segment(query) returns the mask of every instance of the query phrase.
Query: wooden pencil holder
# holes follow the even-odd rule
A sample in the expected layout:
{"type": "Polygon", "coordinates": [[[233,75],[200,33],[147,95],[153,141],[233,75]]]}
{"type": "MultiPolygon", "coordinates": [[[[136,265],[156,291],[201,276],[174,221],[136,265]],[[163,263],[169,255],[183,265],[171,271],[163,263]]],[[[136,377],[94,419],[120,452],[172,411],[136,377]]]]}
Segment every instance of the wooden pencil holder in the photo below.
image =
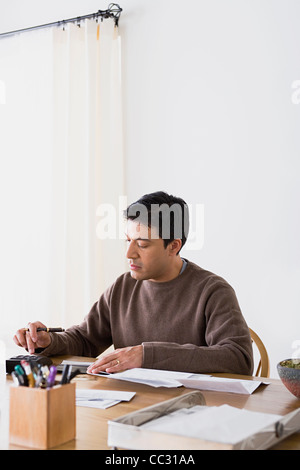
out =
{"type": "Polygon", "coordinates": [[[74,439],[76,434],[75,384],[70,383],[63,385],[57,385],[49,389],[32,388],[21,386],[10,386],[10,443],[22,446],[40,449],[48,449],[59,445],[74,439]]]}

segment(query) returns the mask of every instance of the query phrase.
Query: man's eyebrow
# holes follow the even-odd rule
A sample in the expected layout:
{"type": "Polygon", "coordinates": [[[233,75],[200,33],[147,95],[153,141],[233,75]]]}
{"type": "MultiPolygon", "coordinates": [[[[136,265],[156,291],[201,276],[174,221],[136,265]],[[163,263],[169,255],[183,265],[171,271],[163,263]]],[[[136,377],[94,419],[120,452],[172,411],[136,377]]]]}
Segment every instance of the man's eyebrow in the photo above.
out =
{"type": "MultiPolygon", "coordinates": [[[[150,242],[152,241],[148,238],[144,238],[138,237],[139,238],[134,238],[135,241],[143,241],[150,242]]],[[[128,240],[130,237],[126,234],[125,234],[128,240]]]]}

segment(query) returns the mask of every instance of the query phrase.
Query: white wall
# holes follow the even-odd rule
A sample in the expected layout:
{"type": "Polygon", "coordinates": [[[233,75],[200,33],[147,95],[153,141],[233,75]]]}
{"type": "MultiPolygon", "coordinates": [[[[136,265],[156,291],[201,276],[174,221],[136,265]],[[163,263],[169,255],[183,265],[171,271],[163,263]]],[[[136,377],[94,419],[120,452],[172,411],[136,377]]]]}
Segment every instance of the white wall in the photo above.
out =
{"type": "Polygon", "coordinates": [[[300,339],[300,219],[300,144],[299,140],[300,106],[291,102],[292,82],[300,78],[300,32],[297,23],[300,13],[300,2],[268,1],[193,0],[186,3],[172,0],[130,1],[124,0],[125,13],[121,22],[124,38],[125,124],[128,196],[134,199],[144,192],[163,189],[180,195],[192,204],[203,203],[205,210],[205,241],[201,251],[185,251],[186,257],[223,276],[234,286],[248,324],[261,335],[269,351],[272,368],[272,376],[276,376],[276,363],[294,353],[293,342],[300,339]]]}
{"type": "MultiPolygon", "coordinates": [[[[271,361],[271,375],[277,377],[276,365],[279,360],[289,357],[296,351],[295,342],[300,341],[300,251],[299,247],[300,231],[300,144],[297,131],[300,123],[300,106],[292,101],[292,83],[300,79],[300,31],[298,25],[300,3],[296,0],[194,0],[187,2],[175,0],[119,0],[123,11],[120,23],[123,48],[124,123],[127,194],[129,202],[147,192],[163,189],[182,197],[193,206],[204,204],[204,245],[199,251],[184,249],[184,255],[191,260],[225,277],[235,289],[248,324],[260,334],[268,349],[271,361]]],[[[36,0],[0,0],[0,32],[72,17],[106,8],[109,2],[71,0],[44,2],[36,0]]]]}

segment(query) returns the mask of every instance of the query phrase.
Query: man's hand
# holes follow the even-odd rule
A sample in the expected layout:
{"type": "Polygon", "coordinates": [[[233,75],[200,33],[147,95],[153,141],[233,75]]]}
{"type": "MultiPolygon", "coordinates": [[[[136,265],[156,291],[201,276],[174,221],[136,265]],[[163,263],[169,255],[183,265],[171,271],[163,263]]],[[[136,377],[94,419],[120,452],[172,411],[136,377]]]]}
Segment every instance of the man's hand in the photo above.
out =
{"type": "Polygon", "coordinates": [[[88,372],[93,373],[98,373],[104,371],[108,373],[114,373],[123,371],[129,369],[142,367],[143,357],[143,345],[138,345],[136,346],[128,347],[117,349],[109,353],[102,356],[93,363],[87,370],[88,372]]]}
{"type": "Polygon", "coordinates": [[[45,348],[50,345],[51,339],[49,333],[45,332],[37,332],[37,328],[43,328],[46,326],[40,322],[35,322],[33,323],[28,323],[27,327],[30,331],[26,331],[26,328],[22,328],[17,331],[13,338],[14,342],[19,346],[24,347],[30,354],[34,354],[36,348],[45,348]]]}

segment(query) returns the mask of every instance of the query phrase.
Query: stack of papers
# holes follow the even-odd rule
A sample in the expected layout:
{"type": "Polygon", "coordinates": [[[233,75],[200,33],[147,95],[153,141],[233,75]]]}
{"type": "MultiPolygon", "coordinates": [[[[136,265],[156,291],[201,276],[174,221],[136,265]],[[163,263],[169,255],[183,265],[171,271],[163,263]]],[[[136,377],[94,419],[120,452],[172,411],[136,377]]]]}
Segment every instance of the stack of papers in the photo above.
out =
{"type": "Polygon", "coordinates": [[[88,361],[76,361],[68,360],[64,360],[57,366],[57,370],[62,372],[65,365],[70,365],[75,368],[80,370],[81,373],[84,374],[86,373],[87,369],[93,362],[88,361]]]}
{"type": "Polygon", "coordinates": [[[98,390],[92,389],[76,389],[76,405],[79,406],[96,408],[101,409],[105,409],[121,402],[122,401],[130,401],[135,394],[135,392],[98,390]]]}
{"type": "Polygon", "coordinates": [[[162,370],[141,368],[136,368],[134,369],[130,369],[123,372],[111,374],[106,373],[92,374],[93,375],[105,376],[114,379],[129,381],[137,383],[141,383],[155,387],[166,387],[168,388],[184,386],[190,388],[205,390],[228,392],[243,394],[249,395],[255,391],[261,384],[268,385],[268,383],[259,381],[249,380],[244,380],[225,378],[214,377],[204,374],[194,374],[182,372],[162,370]]]}

